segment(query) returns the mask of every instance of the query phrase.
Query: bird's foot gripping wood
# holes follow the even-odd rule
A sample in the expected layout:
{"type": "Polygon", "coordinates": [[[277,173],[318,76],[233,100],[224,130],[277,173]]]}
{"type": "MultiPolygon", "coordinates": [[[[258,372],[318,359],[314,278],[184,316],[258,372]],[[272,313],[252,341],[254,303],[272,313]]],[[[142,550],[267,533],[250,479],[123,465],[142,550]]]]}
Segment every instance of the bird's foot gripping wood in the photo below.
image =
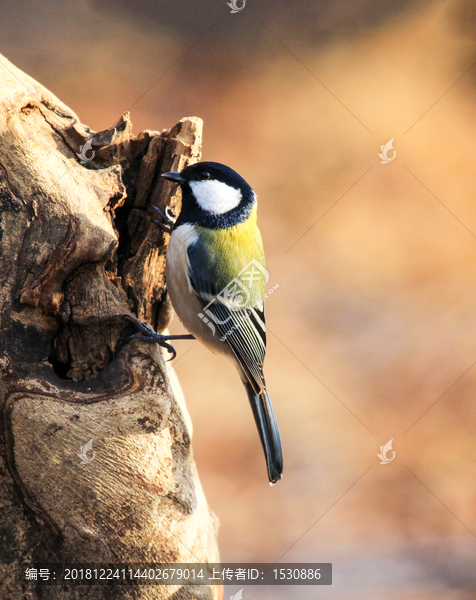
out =
{"type": "Polygon", "coordinates": [[[153,219],[153,222],[160,228],[166,232],[170,235],[172,232],[175,224],[175,220],[169,212],[169,208],[168,205],[165,209],[165,214],[159,207],[152,206],[153,209],[159,213],[159,214],[165,222],[160,221],[153,219]]]}
{"type": "Polygon", "coordinates": [[[174,346],[168,343],[169,340],[190,339],[196,339],[193,335],[189,334],[179,335],[165,335],[156,333],[150,325],[139,320],[139,319],[132,315],[127,314],[123,316],[134,324],[141,333],[138,333],[131,336],[131,339],[139,339],[150,342],[156,343],[165,348],[173,355],[169,360],[173,360],[177,354],[174,346]]]}

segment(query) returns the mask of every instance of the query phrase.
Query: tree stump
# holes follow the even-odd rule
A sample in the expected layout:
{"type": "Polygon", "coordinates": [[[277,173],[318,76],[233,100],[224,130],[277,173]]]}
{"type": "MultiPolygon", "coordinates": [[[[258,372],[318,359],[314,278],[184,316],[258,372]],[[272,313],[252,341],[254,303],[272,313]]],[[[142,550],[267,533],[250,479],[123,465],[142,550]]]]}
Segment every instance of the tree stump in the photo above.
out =
{"type": "Polygon", "coordinates": [[[220,598],[221,588],[201,586],[93,587],[39,587],[33,582],[22,585],[15,570],[23,563],[46,562],[104,563],[218,562],[217,520],[208,508],[197,474],[190,445],[192,426],[177,379],[156,345],[130,338],[135,329],[123,315],[134,314],[163,332],[171,319],[164,276],[168,235],[153,223],[151,205],[179,213],[181,198],[176,186],[160,177],[161,172],[178,170],[200,159],[202,122],[198,117],[186,118],[162,133],[147,130],[134,137],[128,112],[114,126],[97,134],[81,123],[76,115],[49,91],[3,58],[0,73],[0,448],[0,594],[1,600],[138,598],[143,599],[220,598]]]}

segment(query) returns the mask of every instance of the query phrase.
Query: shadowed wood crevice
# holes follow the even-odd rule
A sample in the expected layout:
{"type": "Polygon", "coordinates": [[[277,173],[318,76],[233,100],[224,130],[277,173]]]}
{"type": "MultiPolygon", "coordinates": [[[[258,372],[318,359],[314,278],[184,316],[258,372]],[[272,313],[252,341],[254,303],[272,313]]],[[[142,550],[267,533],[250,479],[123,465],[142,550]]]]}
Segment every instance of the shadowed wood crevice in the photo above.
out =
{"type": "MultiPolygon", "coordinates": [[[[116,193],[107,205],[118,240],[112,258],[88,266],[82,265],[67,278],[63,287],[63,304],[58,312],[63,317],[67,316],[55,337],[49,358],[59,375],[78,381],[92,379],[113,359],[125,334],[133,333],[133,327],[119,316],[132,310],[142,320],[152,324],[161,332],[168,326],[172,314],[166,291],[165,278],[165,259],[168,236],[154,224],[149,206],[171,206],[173,210],[180,211],[180,191],[171,197],[172,186],[159,175],[169,169],[180,169],[199,157],[201,142],[201,125],[199,119],[184,119],[173,128],[162,133],[144,132],[134,138],[129,116],[126,112],[113,127],[92,136],[92,154],[86,165],[97,173],[120,164],[123,175],[124,187],[119,186],[116,193]],[[102,313],[96,314],[99,306],[102,313]]],[[[69,130],[78,131],[70,126],[69,130]]]]}

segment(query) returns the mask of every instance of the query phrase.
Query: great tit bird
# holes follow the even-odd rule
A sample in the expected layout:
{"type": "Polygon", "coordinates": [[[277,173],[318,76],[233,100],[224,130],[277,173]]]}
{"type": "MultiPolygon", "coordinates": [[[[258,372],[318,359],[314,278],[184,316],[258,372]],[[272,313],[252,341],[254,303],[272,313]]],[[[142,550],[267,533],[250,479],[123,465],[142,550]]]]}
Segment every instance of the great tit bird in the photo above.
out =
{"type": "MultiPolygon", "coordinates": [[[[257,224],[257,198],[249,184],[231,168],[215,162],[201,162],[188,167],[179,173],[163,173],[163,177],[180,185],[182,189],[182,208],[179,216],[169,229],[163,223],[155,222],[171,233],[167,254],[166,271],[167,288],[175,311],[187,330],[213,352],[229,357],[236,367],[247,392],[266,458],[269,481],[272,485],[281,478],[283,467],[282,449],[277,422],[266,385],[263,370],[266,346],[266,330],[264,312],[264,285],[265,281],[264,254],[261,236],[257,224]]],[[[154,335],[164,341],[179,337],[154,335]]],[[[142,325],[143,334],[150,335],[142,325]]]]}

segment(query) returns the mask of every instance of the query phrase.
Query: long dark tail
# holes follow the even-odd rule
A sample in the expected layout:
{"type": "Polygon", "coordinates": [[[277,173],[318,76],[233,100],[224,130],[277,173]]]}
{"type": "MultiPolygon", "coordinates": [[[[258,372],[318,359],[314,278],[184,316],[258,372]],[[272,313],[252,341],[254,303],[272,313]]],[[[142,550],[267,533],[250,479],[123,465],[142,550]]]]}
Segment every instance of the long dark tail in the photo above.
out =
{"type": "Polygon", "coordinates": [[[255,393],[250,383],[246,382],[245,385],[264,451],[266,460],[269,480],[271,484],[276,483],[281,477],[283,469],[283,460],[280,436],[276,418],[267,389],[259,394],[255,393]]]}

